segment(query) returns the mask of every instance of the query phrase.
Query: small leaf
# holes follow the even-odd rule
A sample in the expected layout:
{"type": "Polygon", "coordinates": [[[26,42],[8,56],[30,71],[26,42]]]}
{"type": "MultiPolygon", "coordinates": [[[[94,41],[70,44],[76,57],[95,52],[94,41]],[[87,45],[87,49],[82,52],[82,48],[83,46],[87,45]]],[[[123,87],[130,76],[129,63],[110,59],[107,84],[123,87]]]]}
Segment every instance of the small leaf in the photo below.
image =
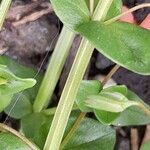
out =
{"type": "Polygon", "coordinates": [[[13,95],[14,94],[31,87],[35,85],[36,81],[33,79],[23,79],[16,76],[11,72],[10,72],[6,66],[0,65],[0,78],[3,79],[3,80],[0,85],[0,111],[3,111],[4,108],[8,106],[10,102],[13,95]],[[5,79],[5,83],[4,81],[5,79]]]}
{"type": "Polygon", "coordinates": [[[111,86],[102,90],[101,92],[117,92],[123,94],[125,97],[128,93],[128,90],[126,86],[122,85],[114,85],[116,86],[111,86]]]}
{"type": "Polygon", "coordinates": [[[29,146],[16,136],[10,133],[6,132],[1,132],[0,135],[0,150],[18,150],[16,149],[21,150],[31,150],[31,148],[29,146]]]}
{"type": "Polygon", "coordinates": [[[6,95],[8,94],[4,95],[0,95],[0,112],[1,112],[10,104],[12,97],[12,95],[8,95],[10,94],[6,95]]]}
{"type": "MultiPolygon", "coordinates": [[[[0,64],[5,65],[3,66],[7,66],[8,69],[14,74],[15,74],[21,78],[35,78],[37,82],[35,86],[31,88],[24,91],[30,100],[31,101],[33,101],[34,100],[36,95],[37,95],[38,89],[42,80],[42,76],[43,77],[40,73],[36,76],[36,79],[35,76],[37,73],[37,71],[33,69],[26,67],[18,63],[10,58],[6,56],[1,56],[0,59],[0,64]]],[[[24,94],[23,92],[22,94],[24,94]]]]}
{"type": "Polygon", "coordinates": [[[99,150],[108,150],[106,149],[112,150],[114,149],[115,139],[115,132],[111,127],[107,126],[101,124],[95,120],[87,118],[86,118],[81,122],[80,126],[75,133],[71,138],[67,144],[63,149],[64,150],[99,150]]]}
{"type": "Polygon", "coordinates": [[[32,111],[32,105],[28,98],[25,94],[15,94],[12,98],[11,102],[8,107],[4,110],[7,115],[8,113],[10,117],[17,119],[19,119],[31,113],[32,113],[33,109],[32,111]],[[12,108],[13,106],[13,110],[12,108]]]}
{"type": "Polygon", "coordinates": [[[121,14],[122,8],[122,0],[114,0],[112,3],[112,4],[108,12],[105,20],[108,20],[120,14],[121,14]]]}
{"type": "MultiPolygon", "coordinates": [[[[113,125],[118,126],[122,126],[137,125],[142,125],[149,124],[150,122],[150,116],[146,114],[145,113],[142,109],[137,106],[133,106],[126,109],[126,110],[121,113],[117,119],[112,122],[113,125]]],[[[150,110],[149,106],[142,101],[138,96],[129,90],[128,93],[128,95],[127,96],[130,101],[134,101],[139,103],[143,103],[141,104],[145,105],[146,108],[150,110]]]]}
{"type": "Polygon", "coordinates": [[[101,110],[94,109],[94,113],[97,119],[102,123],[107,125],[111,125],[111,123],[121,114],[119,113],[110,112],[101,110]]]}
{"type": "Polygon", "coordinates": [[[148,141],[143,144],[142,145],[140,149],[141,150],[149,150],[150,148],[150,141],[148,141]]]}
{"type": "Polygon", "coordinates": [[[35,85],[36,81],[33,79],[23,79],[16,76],[11,72],[10,72],[6,66],[0,65],[0,78],[2,78],[6,80],[7,82],[4,84],[0,85],[0,93],[1,95],[8,94],[12,94],[17,93],[23,90],[31,87],[35,85]]]}
{"type": "Polygon", "coordinates": [[[72,29],[74,28],[81,23],[85,22],[89,20],[89,11],[87,6],[84,0],[51,0],[52,5],[55,12],[60,19],[64,24],[65,25],[70,28],[72,29]]]}
{"type": "Polygon", "coordinates": [[[132,25],[128,23],[117,22],[107,25],[104,24],[96,21],[90,21],[79,25],[76,29],[76,30],[89,40],[99,51],[100,52],[107,57],[118,64],[134,72],[145,75],[150,75],[150,58],[149,60],[150,54],[149,48],[150,46],[150,31],[147,30],[142,28],[135,25],[132,25]]]}
{"type": "Polygon", "coordinates": [[[90,112],[93,110],[85,105],[85,101],[89,95],[97,94],[100,93],[101,89],[102,91],[102,84],[98,81],[93,81],[95,80],[91,81],[86,80],[82,81],[78,91],[76,99],[76,103],[80,109],[81,111],[86,112],[90,112]]]}
{"type": "Polygon", "coordinates": [[[44,143],[45,143],[48,132],[53,118],[53,116],[47,116],[41,113],[33,113],[35,114],[30,114],[26,116],[21,119],[21,129],[23,133],[24,133],[26,137],[30,139],[38,146],[39,146],[39,148],[43,149],[44,143]]]}
{"type": "MultiPolygon", "coordinates": [[[[119,117],[120,113],[109,112],[107,111],[94,109],[94,113],[97,119],[104,124],[110,125],[115,119],[119,117]]],[[[124,95],[125,96],[127,96],[128,91],[127,87],[122,85],[120,86],[116,85],[118,86],[112,86],[104,89],[100,92],[118,92],[124,95]]]]}
{"type": "Polygon", "coordinates": [[[124,111],[125,109],[131,106],[135,105],[139,105],[139,103],[134,101],[128,101],[128,100],[125,96],[120,93],[114,92],[115,93],[107,92],[102,92],[98,95],[92,95],[87,98],[86,103],[87,106],[98,110],[102,110],[111,112],[115,112],[116,113],[124,111]]]}
{"type": "MultiPolygon", "coordinates": [[[[42,75],[40,74],[39,73],[36,77],[37,83],[35,86],[29,89],[26,89],[19,97],[18,101],[13,109],[9,115],[10,116],[14,117],[18,119],[20,119],[17,117],[21,117],[24,113],[25,116],[25,112],[28,113],[31,108],[30,105],[27,109],[27,105],[24,108],[24,110],[20,108],[21,112],[19,113],[21,114],[17,113],[19,109],[19,105],[23,106],[24,104],[24,102],[29,104],[31,102],[35,99],[35,97],[37,94],[38,89],[42,79],[42,75]],[[29,102],[21,101],[24,99],[29,100],[31,101],[29,102]],[[23,104],[20,103],[22,102],[23,104]]],[[[18,76],[22,78],[34,78],[36,74],[36,70],[31,69],[26,67],[22,65],[17,63],[10,58],[5,56],[1,56],[0,59],[0,64],[4,65],[3,68],[8,70],[9,68],[9,72],[13,73],[11,74],[16,74],[18,76]],[[5,67],[6,65],[7,67],[7,68],[5,67]]],[[[10,105],[11,99],[11,97],[13,102],[17,100],[15,99],[14,101],[15,96],[14,98],[13,95],[14,94],[8,95],[8,91],[7,91],[5,96],[4,93],[0,101],[0,111],[4,110],[4,108],[10,104],[9,109],[7,109],[6,113],[10,112],[10,108],[13,104],[11,103],[10,105]],[[10,96],[9,97],[9,98],[6,97],[10,96]]],[[[2,84],[4,88],[4,86],[7,84],[2,84]]],[[[13,87],[12,87],[13,89],[15,88],[13,87]]],[[[5,80],[7,81],[6,78],[5,80]]],[[[12,92],[14,92],[13,90],[12,92]]]]}

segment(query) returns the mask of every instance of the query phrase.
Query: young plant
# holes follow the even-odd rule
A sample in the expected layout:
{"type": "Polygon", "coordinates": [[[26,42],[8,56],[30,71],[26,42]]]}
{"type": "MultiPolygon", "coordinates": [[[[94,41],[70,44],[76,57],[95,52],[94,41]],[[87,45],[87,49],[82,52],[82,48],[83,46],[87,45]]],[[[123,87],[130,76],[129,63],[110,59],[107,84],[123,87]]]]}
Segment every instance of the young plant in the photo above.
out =
{"type": "MultiPolygon", "coordinates": [[[[50,0],[56,14],[64,24],[64,26],[45,75],[42,84],[40,85],[41,79],[41,75],[37,75],[37,85],[33,88],[25,92],[21,95],[21,99],[15,104],[16,95],[12,95],[32,86],[36,83],[34,80],[24,80],[17,77],[12,74],[3,66],[1,66],[0,77],[0,91],[5,99],[5,103],[9,99],[6,105],[10,104],[4,111],[10,116],[17,119],[20,119],[21,125],[21,130],[25,136],[37,145],[37,147],[29,141],[12,130],[3,125],[0,125],[1,130],[0,139],[6,138],[9,142],[10,137],[15,141],[19,142],[22,149],[27,149],[26,145],[31,149],[57,150],[60,149],[68,150],[72,149],[101,150],[114,149],[116,137],[115,136],[115,130],[108,125],[118,126],[141,125],[150,123],[150,107],[146,104],[135,94],[124,85],[118,86],[112,86],[108,88],[104,88],[104,85],[117,69],[122,66],[134,72],[145,75],[150,75],[150,62],[149,58],[150,54],[149,50],[150,42],[150,32],[147,30],[131,24],[118,21],[119,17],[127,13],[121,14],[122,3],[121,0],[66,0],[50,0]],[[47,108],[66,59],[68,55],[71,44],[76,33],[78,33],[83,37],[64,88],[57,108],[47,108]],[[86,69],[94,49],[96,47],[98,51],[113,61],[117,64],[104,80],[102,83],[99,81],[82,81],[86,69]],[[89,112],[94,114],[96,116],[97,120],[84,116],[89,112]],[[39,85],[40,87],[38,93],[37,92],[39,85]],[[4,85],[7,91],[5,93],[4,85]],[[21,142],[26,141],[25,144],[21,142]]],[[[18,71],[17,75],[22,72],[21,78],[25,74],[33,78],[35,77],[35,71],[21,66],[17,64],[13,61],[5,57],[0,57],[0,63],[9,67],[13,64],[12,68],[16,67],[18,71]]],[[[131,9],[129,11],[134,11],[142,7],[150,6],[148,3],[131,9]]],[[[13,149],[15,149],[11,143],[3,140],[2,144],[7,144],[13,149]]],[[[2,110],[7,106],[5,105],[2,110]]]]}

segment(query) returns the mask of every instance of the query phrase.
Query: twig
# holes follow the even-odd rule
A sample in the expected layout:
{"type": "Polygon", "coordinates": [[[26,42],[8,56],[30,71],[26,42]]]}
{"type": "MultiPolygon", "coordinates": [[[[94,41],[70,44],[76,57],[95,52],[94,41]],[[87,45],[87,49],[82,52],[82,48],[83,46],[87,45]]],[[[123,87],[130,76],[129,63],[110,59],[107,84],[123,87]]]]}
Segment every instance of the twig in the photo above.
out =
{"type": "Polygon", "coordinates": [[[131,135],[131,150],[138,150],[138,146],[139,148],[138,143],[139,140],[138,135],[138,130],[134,128],[131,128],[130,137],[131,135]]]}
{"type": "Polygon", "coordinates": [[[67,144],[70,139],[70,137],[72,137],[76,131],[76,130],[80,125],[81,121],[83,120],[86,115],[86,113],[82,113],[84,112],[80,113],[80,114],[76,120],[74,124],[69,132],[62,142],[60,149],[61,150],[63,149],[66,144],[67,144]]]}
{"type": "Polygon", "coordinates": [[[15,7],[10,8],[10,9],[6,18],[7,20],[11,21],[18,20],[25,15],[30,12],[34,10],[33,9],[37,8],[40,4],[41,6],[41,4],[43,0],[37,0],[39,1],[28,4],[24,5],[20,5],[15,7]]]}
{"type": "Polygon", "coordinates": [[[119,65],[115,65],[109,73],[104,79],[102,82],[103,87],[109,80],[113,75],[119,68],[120,66],[119,65]]]}
{"type": "Polygon", "coordinates": [[[13,27],[14,25],[15,27],[29,22],[34,21],[38,19],[44,15],[45,15],[52,12],[52,9],[50,8],[46,8],[48,9],[44,9],[40,11],[35,12],[30,15],[26,16],[20,20],[12,23],[13,27]]]}
{"type": "Polygon", "coordinates": [[[32,149],[30,150],[39,150],[36,146],[22,135],[20,133],[13,129],[9,127],[4,124],[1,124],[0,122],[0,131],[5,132],[6,132],[6,131],[11,133],[16,136],[20,139],[32,149]]]}
{"type": "Polygon", "coordinates": [[[147,124],[145,133],[142,143],[143,144],[148,141],[150,141],[150,125],[148,125],[147,124]]]}

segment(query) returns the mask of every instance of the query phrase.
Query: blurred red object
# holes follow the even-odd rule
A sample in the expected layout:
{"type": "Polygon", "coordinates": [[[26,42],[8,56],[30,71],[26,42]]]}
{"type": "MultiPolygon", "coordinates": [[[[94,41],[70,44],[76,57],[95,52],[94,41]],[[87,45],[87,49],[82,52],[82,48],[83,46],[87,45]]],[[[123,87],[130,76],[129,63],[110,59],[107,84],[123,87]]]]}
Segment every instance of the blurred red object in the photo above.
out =
{"type": "MultiPolygon", "coordinates": [[[[120,20],[126,22],[131,23],[135,23],[135,21],[132,13],[130,13],[122,17],[121,18],[120,20]]],[[[142,27],[146,29],[150,30],[150,13],[140,25],[142,27]]],[[[128,10],[129,10],[127,7],[123,6],[122,11],[123,12],[127,11],[128,10]]]]}

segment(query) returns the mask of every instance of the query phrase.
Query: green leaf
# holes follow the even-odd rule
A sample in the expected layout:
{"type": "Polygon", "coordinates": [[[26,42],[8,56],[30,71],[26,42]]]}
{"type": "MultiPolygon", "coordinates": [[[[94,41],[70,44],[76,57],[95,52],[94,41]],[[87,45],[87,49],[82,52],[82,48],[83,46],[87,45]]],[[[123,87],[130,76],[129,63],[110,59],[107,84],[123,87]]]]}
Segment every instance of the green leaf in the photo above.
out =
{"type": "Polygon", "coordinates": [[[10,102],[13,95],[14,94],[22,91],[35,85],[36,81],[33,79],[23,79],[16,76],[9,70],[8,69],[6,66],[2,65],[0,65],[0,77],[1,81],[0,86],[0,111],[3,111],[4,108],[8,106],[10,102]]]}
{"type": "Polygon", "coordinates": [[[38,89],[42,80],[43,76],[39,73],[37,76],[36,73],[37,75],[37,71],[33,69],[26,67],[18,63],[10,58],[6,56],[1,56],[0,59],[0,64],[7,66],[7,67],[12,73],[17,75],[18,76],[22,78],[35,78],[37,82],[35,86],[29,89],[24,91],[29,98],[31,98],[29,99],[33,101],[34,100],[36,95],[37,95],[38,89]],[[36,74],[36,78],[35,77],[36,74]]]}
{"type": "Polygon", "coordinates": [[[115,132],[111,127],[107,126],[101,124],[95,120],[87,118],[86,118],[81,122],[80,126],[72,137],[69,141],[67,145],[62,149],[65,150],[93,150],[91,149],[98,150],[108,150],[106,149],[112,150],[114,149],[115,139],[115,132]]]}
{"type": "MultiPolygon", "coordinates": [[[[120,114],[120,113],[109,112],[107,111],[94,109],[94,113],[97,119],[104,124],[110,125],[120,114]]],[[[118,92],[124,95],[125,96],[127,95],[128,91],[127,87],[123,85],[120,86],[116,85],[118,86],[113,86],[103,89],[102,92],[118,92]]]]}
{"type": "MultiPolygon", "coordinates": [[[[94,109],[94,113],[97,119],[104,124],[110,125],[120,114],[120,113],[109,112],[107,111],[94,109]]],[[[122,86],[120,86],[116,85],[118,86],[113,86],[103,89],[102,92],[118,92],[126,96],[127,94],[127,90],[126,86],[120,85],[122,86]]]]}
{"type": "Polygon", "coordinates": [[[93,80],[89,81],[90,80],[84,80],[83,82],[82,80],[80,87],[79,87],[76,99],[76,103],[80,109],[81,111],[86,112],[90,112],[93,110],[85,105],[85,101],[89,95],[97,94],[100,93],[101,89],[102,91],[102,85],[100,81],[93,80]]]}
{"type": "Polygon", "coordinates": [[[111,86],[102,90],[101,92],[117,92],[123,94],[125,96],[128,94],[128,90],[126,86],[124,85],[114,85],[116,86],[111,86]]]}
{"type": "Polygon", "coordinates": [[[102,92],[98,95],[92,95],[87,98],[86,102],[86,106],[99,110],[107,111],[117,113],[124,111],[127,108],[134,105],[139,105],[139,103],[134,101],[129,101],[123,94],[116,92],[102,92]]]}
{"type": "Polygon", "coordinates": [[[56,14],[64,24],[65,25],[70,28],[72,29],[74,28],[81,23],[85,22],[89,20],[89,11],[87,6],[84,0],[51,0],[52,5],[54,10],[56,14]]]}
{"type": "Polygon", "coordinates": [[[150,53],[149,49],[150,45],[150,31],[147,30],[142,28],[135,25],[132,25],[128,23],[117,22],[107,25],[104,24],[96,21],[90,21],[80,25],[75,29],[80,33],[87,38],[99,51],[100,52],[107,57],[118,64],[134,72],[145,75],[150,75],[150,53]]]}
{"type": "Polygon", "coordinates": [[[12,95],[6,95],[8,94],[4,95],[0,95],[0,112],[1,112],[10,104],[12,97],[12,95]]]}
{"type": "Polygon", "coordinates": [[[15,94],[12,99],[10,103],[6,109],[4,110],[7,115],[8,113],[10,117],[17,119],[19,119],[31,113],[32,113],[33,109],[32,111],[32,105],[28,98],[25,94],[21,95],[23,94],[15,94]]]}
{"type": "Polygon", "coordinates": [[[41,113],[33,113],[35,114],[30,114],[26,116],[21,119],[21,129],[23,133],[24,133],[26,137],[30,139],[37,145],[42,149],[43,149],[44,144],[50,127],[53,117],[54,116],[49,116],[49,117],[41,113]]]}
{"type": "Polygon", "coordinates": [[[107,16],[105,20],[108,20],[120,14],[121,14],[122,8],[122,0],[114,0],[107,14],[107,16]]]}
{"type": "Polygon", "coordinates": [[[35,85],[36,81],[33,79],[23,79],[16,76],[10,71],[8,69],[6,66],[0,65],[0,78],[5,79],[7,82],[5,84],[1,84],[0,87],[0,93],[1,95],[6,94],[12,94],[17,93],[23,90],[31,87],[35,85]]]}
{"type": "MultiPolygon", "coordinates": [[[[8,112],[10,116],[15,118],[18,119],[23,116],[29,114],[27,113],[31,112],[31,104],[35,98],[35,97],[37,94],[38,89],[40,84],[42,80],[42,75],[40,74],[38,74],[35,79],[37,80],[37,84],[33,87],[29,89],[24,90],[21,95],[17,96],[19,94],[15,94],[15,96],[11,95],[9,96],[7,92],[7,94],[5,94],[10,97],[7,101],[6,99],[8,98],[6,96],[5,99],[3,94],[3,100],[1,97],[1,103],[0,107],[3,109],[0,109],[1,112],[6,106],[9,106],[6,108],[8,109],[4,111],[8,114],[8,112]],[[10,106],[7,105],[10,103],[10,106]],[[14,107],[14,103],[16,103],[15,105],[14,107]],[[2,105],[3,102],[3,107],[2,105]],[[12,108],[13,105],[13,110],[12,108]],[[10,113],[9,112],[11,111],[11,113],[10,113]],[[12,103],[11,101],[12,99],[12,103]],[[16,102],[17,100],[17,104],[16,102]]],[[[10,58],[5,56],[1,56],[0,59],[0,64],[7,66],[7,67],[12,73],[17,75],[18,76],[22,78],[34,78],[37,72],[36,70],[29,68],[26,67],[14,61],[10,58]]]]}
{"type": "Polygon", "coordinates": [[[150,141],[148,141],[143,144],[142,145],[140,149],[141,150],[149,150],[150,148],[150,141]]]}
{"type": "Polygon", "coordinates": [[[6,132],[1,132],[0,135],[0,150],[31,150],[31,148],[29,146],[16,136],[10,133],[6,132]]]}
{"type": "MultiPolygon", "coordinates": [[[[118,118],[112,122],[113,125],[118,126],[122,126],[137,125],[142,125],[149,124],[150,122],[150,116],[146,114],[145,113],[142,109],[137,106],[133,106],[126,109],[126,110],[122,112],[118,118]]],[[[141,104],[145,105],[146,108],[150,110],[149,106],[142,101],[137,95],[130,91],[128,91],[128,95],[127,96],[129,100],[135,101],[139,103],[143,103],[141,104]]]]}
{"type": "Polygon", "coordinates": [[[106,125],[111,125],[114,120],[121,114],[119,113],[115,113],[101,110],[98,110],[94,109],[94,113],[97,119],[102,123],[106,125]]]}

